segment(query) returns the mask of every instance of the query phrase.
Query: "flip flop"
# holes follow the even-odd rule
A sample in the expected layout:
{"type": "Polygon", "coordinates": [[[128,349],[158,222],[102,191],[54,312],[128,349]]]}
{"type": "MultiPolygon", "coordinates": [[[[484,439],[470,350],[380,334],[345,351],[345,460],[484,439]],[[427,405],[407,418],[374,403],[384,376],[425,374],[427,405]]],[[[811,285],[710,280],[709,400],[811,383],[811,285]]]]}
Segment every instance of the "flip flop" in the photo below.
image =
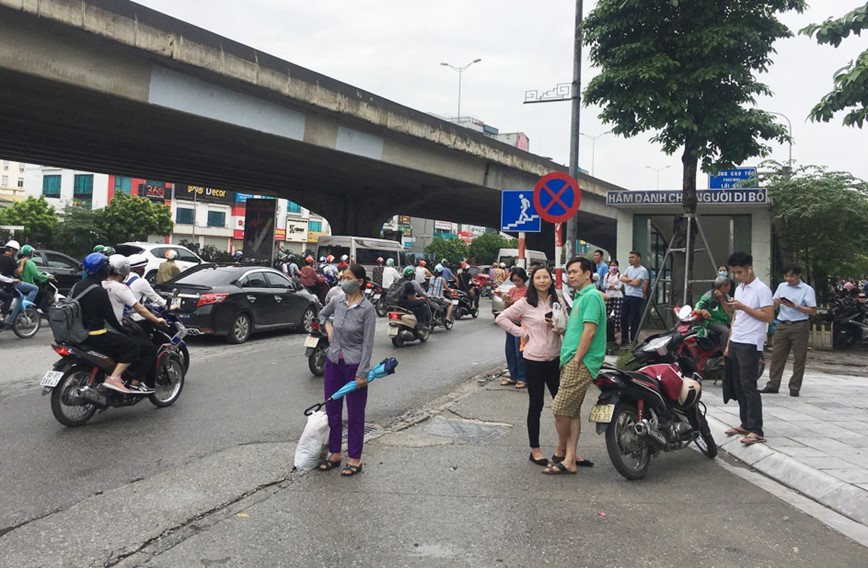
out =
{"type": "Polygon", "coordinates": [[[739,441],[743,444],[748,445],[760,443],[765,443],[767,439],[754,433],[750,433],[739,441]]]}
{"type": "Polygon", "coordinates": [[[362,468],[363,468],[362,464],[356,465],[347,464],[341,472],[341,477],[350,477],[362,472],[362,468]]]}
{"type": "Polygon", "coordinates": [[[343,460],[338,460],[334,461],[326,459],[321,461],[317,468],[318,471],[329,471],[340,466],[343,460]]]}
{"type": "Polygon", "coordinates": [[[509,386],[514,385],[518,382],[509,379],[505,379],[500,382],[501,386],[509,386]]]}
{"type": "Polygon", "coordinates": [[[567,474],[574,475],[578,472],[568,470],[563,462],[559,462],[550,465],[546,469],[542,470],[542,473],[548,475],[558,475],[567,474]]]}
{"type": "Polygon", "coordinates": [[[726,436],[745,435],[750,434],[750,432],[742,427],[738,426],[739,427],[734,427],[724,432],[726,436]]]}
{"type": "Polygon", "coordinates": [[[515,383],[515,388],[518,389],[523,389],[527,387],[527,385],[525,381],[517,381],[516,385],[515,383]]]}

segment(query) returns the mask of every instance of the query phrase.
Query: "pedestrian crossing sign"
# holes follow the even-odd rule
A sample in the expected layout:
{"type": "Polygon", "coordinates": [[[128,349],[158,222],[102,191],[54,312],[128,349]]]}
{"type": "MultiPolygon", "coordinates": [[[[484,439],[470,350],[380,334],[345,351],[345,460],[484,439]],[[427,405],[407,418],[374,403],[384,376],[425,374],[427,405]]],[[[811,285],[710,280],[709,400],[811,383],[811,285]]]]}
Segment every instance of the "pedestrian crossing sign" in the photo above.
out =
{"type": "Polygon", "coordinates": [[[500,230],[504,232],[541,232],[541,219],[533,204],[533,189],[524,190],[502,190],[501,226],[500,230]]]}

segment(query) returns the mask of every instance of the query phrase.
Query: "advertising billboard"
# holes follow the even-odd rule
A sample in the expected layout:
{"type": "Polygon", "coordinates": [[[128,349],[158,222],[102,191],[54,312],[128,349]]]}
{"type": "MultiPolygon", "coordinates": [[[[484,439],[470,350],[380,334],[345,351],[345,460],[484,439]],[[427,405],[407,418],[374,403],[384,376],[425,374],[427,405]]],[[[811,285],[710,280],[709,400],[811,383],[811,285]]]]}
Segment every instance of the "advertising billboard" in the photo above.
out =
{"type": "Polygon", "coordinates": [[[247,201],[244,228],[243,252],[245,260],[251,260],[270,266],[274,253],[275,225],[277,200],[265,200],[255,199],[247,201]]]}

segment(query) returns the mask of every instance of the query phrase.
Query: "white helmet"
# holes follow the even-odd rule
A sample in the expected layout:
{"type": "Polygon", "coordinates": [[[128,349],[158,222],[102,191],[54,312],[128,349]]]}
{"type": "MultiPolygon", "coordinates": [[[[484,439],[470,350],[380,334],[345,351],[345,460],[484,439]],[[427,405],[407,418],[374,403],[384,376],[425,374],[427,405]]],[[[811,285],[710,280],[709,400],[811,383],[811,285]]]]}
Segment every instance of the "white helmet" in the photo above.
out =
{"type": "Polygon", "coordinates": [[[117,274],[124,278],[130,273],[130,261],[126,256],[119,254],[114,254],[109,257],[110,274],[117,274]]]}
{"type": "Polygon", "coordinates": [[[148,258],[143,255],[139,254],[134,254],[129,257],[129,263],[131,268],[142,268],[146,266],[148,262],[148,258]]]}
{"type": "Polygon", "coordinates": [[[340,258],[341,261],[343,262],[347,262],[349,257],[347,256],[349,255],[342,255],[340,258]]]}
{"type": "Polygon", "coordinates": [[[15,250],[17,251],[21,249],[19,242],[15,240],[9,240],[5,245],[6,248],[10,248],[15,250]]]}
{"type": "Polygon", "coordinates": [[[701,397],[701,383],[695,379],[689,378],[684,378],[683,381],[681,391],[678,398],[680,404],[685,408],[689,408],[695,405],[701,397]]]}
{"type": "Polygon", "coordinates": [[[166,251],[165,256],[167,260],[174,260],[177,256],[178,254],[176,250],[171,248],[166,251]]]}

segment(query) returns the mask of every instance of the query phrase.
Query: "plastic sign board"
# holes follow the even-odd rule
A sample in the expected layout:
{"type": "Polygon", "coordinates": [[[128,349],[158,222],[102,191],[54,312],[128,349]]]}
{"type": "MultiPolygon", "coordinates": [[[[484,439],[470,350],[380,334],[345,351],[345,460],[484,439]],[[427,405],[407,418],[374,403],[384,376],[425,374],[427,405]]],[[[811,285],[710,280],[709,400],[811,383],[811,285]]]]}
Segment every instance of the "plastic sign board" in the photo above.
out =
{"type": "Polygon", "coordinates": [[[502,190],[501,225],[500,230],[504,232],[541,232],[541,217],[533,205],[533,190],[528,189],[524,190],[502,190]]]}
{"type": "MultiPolygon", "coordinates": [[[[679,190],[653,190],[649,191],[607,191],[606,205],[615,207],[670,206],[681,206],[683,192],[679,190]]],[[[735,205],[742,205],[763,206],[769,203],[766,189],[734,189],[729,191],[697,190],[697,200],[699,205],[714,205],[718,206],[735,205]]]]}
{"type": "Polygon", "coordinates": [[[567,174],[560,172],[553,172],[542,177],[535,186],[533,194],[534,206],[543,220],[552,223],[565,223],[578,212],[582,200],[581,190],[576,180],[567,174]]]}
{"type": "Polygon", "coordinates": [[[756,167],[744,167],[720,171],[714,176],[709,174],[709,189],[725,189],[748,188],[757,188],[756,182],[757,172],[756,167]]]}

